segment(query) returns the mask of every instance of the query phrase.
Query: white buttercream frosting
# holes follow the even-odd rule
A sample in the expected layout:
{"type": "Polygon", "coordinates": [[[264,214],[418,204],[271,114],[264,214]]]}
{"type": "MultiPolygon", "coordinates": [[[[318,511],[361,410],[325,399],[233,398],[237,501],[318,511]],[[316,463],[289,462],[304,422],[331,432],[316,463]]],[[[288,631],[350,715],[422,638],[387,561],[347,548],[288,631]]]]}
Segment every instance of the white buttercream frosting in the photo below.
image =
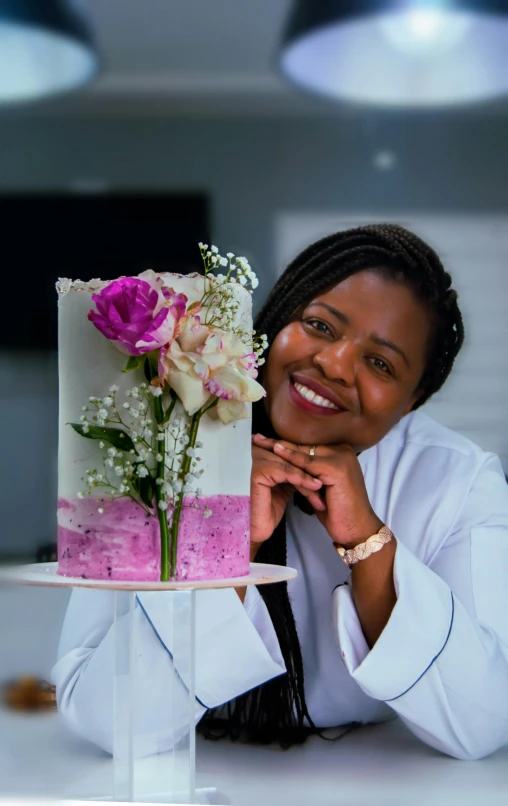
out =
{"type": "MultiPolygon", "coordinates": [[[[118,387],[117,400],[124,402],[126,391],[145,381],[142,369],[124,373],[127,356],[119,351],[87,318],[89,310],[95,307],[90,296],[111,282],[97,279],[86,282],[61,278],[56,285],[59,297],[59,470],[58,494],[60,498],[75,498],[77,491],[85,489],[82,479],[87,469],[101,468],[103,452],[96,441],[82,437],[73,430],[69,423],[78,423],[84,407],[91,396],[102,398],[108,395],[112,383],[118,387]]],[[[249,495],[251,462],[251,419],[242,420],[226,425],[204,414],[200,424],[198,439],[204,445],[199,451],[201,458],[200,466],[204,471],[198,484],[204,496],[221,494],[234,495],[249,495]]],[[[204,278],[199,274],[183,275],[166,273],[162,275],[165,284],[176,292],[186,294],[191,302],[202,297],[204,278]]],[[[239,286],[235,286],[235,293],[240,302],[235,324],[249,330],[252,328],[252,307],[250,294],[239,286]]]]}

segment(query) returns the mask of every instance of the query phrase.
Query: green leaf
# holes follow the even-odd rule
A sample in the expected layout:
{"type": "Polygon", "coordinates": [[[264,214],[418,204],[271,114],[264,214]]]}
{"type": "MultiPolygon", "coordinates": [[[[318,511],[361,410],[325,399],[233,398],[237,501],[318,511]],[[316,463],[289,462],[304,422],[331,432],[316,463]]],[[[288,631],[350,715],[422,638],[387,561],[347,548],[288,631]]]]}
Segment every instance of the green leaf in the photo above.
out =
{"type": "Polygon", "coordinates": [[[85,433],[83,424],[69,423],[74,430],[80,435],[89,439],[102,440],[108,442],[114,447],[121,450],[128,451],[135,449],[134,444],[129,436],[121,429],[89,425],[87,433],[85,433]]]}
{"type": "Polygon", "coordinates": [[[150,474],[143,478],[135,476],[131,479],[131,486],[147,507],[153,508],[155,492],[153,480],[150,474]]]}
{"type": "Polygon", "coordinates": [[[125,368],[122,372],[128,372],[137,369],[142,366],[145,360],[146,356],[144,354],[139,356],[130,356],[128,360],[125,368]]]}
{"type": "Polygon", "coordinates": [[[139,494],[141,499],[148,507],[152,508],[154,505],[154,500],[155,493],[153,481],[152,477],[149,475],[140,479],[139,484],[139,494]]]}
{"type": "Polygon", "coordinates": [[[174,391],[170,389],[171,400],[162,418],[161,425],[165,425],[170,419],[172,413],[174,409],[176,403],[178,399],[178,397],[174,391]]]}
{"type": "Polygon", "coordinates": [[[144,372],[146,380],[150,383],[153,378],[157,376],[157,365],[154,365],[149,356],[145,356],[146,360],[144,366],[144,372]]]}

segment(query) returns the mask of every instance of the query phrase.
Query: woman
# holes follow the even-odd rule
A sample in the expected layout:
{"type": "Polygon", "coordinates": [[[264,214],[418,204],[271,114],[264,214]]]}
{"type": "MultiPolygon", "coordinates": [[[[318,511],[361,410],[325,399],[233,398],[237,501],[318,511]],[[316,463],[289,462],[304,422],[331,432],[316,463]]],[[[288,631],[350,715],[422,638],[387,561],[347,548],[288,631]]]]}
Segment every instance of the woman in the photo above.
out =
{"type": "MultiPolygon", "coordinates": [[[[250,739],[289,745],[324,727],[386,720],[397,714],[422,741],[456,758],[473,759],[485,756],[508,741],[508,633],[505,582],[508,571],[508,490],[499,459],[417,411],[444,383],[463,342],[462,319],[449,275],[432,249],[410,232],[389,224],[340,232],[310,246],[286,269],[256,320],[256,329],[267,334],[270,346],[261,377],[267,399],[255,406],[251,506],[252,560],[292,565],[300,574],[291,583],[230,591],[200,592],[197,631],[198,659],[196,716],[208,736],[218,724],[235,737],[244,731],[250,739]]],[[[64,628],[55,676],[61,711],[75,729],[111,750],[110,681],[113,648],[111,603],[97,601],[92,610],[85,593],[75,591],[64,628]],[[102,695],[104,707],[88,707],[102,695]]],[[[154,681],[172,673],[171,644],[160,594],[140,594],[136,617],[145,641],[142,660],[154,681]]],[[[164,725],[179,718],[155,696],[150,719],[164,725]]]]}

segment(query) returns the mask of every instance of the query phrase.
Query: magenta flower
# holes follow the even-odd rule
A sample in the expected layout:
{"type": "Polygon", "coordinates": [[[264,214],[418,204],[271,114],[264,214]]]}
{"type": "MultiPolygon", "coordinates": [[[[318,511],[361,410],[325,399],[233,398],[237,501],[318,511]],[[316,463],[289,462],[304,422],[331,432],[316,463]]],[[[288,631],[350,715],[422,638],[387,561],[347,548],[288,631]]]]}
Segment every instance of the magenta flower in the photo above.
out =
{"type": "Polygon", "coordinates": [[[127,277],[114,281],[91,297],[98,310],[89,310],[88,318],[102,334],[112,341],[119,350],[131,356],[138,356],[149,352],[169,343],[174,337],[177,324],[186,311],[187,297],[183,294],[176,294],[170,289],[162,286],[162,282],[151,269],[136,277],[127,277]]]}

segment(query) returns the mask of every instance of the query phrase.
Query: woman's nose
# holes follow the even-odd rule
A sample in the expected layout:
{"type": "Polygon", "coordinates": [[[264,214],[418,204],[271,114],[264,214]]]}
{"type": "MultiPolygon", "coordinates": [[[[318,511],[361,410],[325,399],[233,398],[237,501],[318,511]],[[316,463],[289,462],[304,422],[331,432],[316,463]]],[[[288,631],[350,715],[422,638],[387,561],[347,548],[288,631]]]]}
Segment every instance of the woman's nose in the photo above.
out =
{"type": "Polygon", "coordinates": [[[353,344],[345,340],[341,340],[332,344],[328,344],[315,354],[313,361],[323,372],[328,379],[341,381],[348,385],[352,385],[355,380],[356,373],[357,347],[353,344]]]}

